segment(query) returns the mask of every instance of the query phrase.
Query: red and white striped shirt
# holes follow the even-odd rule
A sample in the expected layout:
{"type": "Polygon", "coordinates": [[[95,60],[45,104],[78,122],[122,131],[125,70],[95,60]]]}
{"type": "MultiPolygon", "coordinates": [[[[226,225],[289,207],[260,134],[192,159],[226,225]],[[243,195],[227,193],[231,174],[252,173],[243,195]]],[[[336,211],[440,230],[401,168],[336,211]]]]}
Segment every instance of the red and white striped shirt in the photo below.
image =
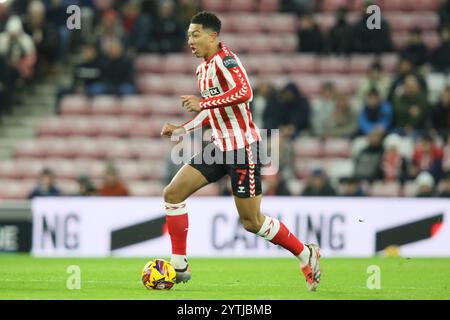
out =
{"type": "Polygon", "coordinates": [[[212,130],[213,142],[223,151],[228,151],[243,148],[257,141],[262,141],[258,127],[253,123],[249,103],[252,99],[253,95],[246,72],[237,56],[220,42],[220,50],[199,65],[196,72],[198,79],[198,86],[202,98],[200,102],[201,111],[192,119],[183,125],[187,132],[191,131],[209,124],[212,130]]]}

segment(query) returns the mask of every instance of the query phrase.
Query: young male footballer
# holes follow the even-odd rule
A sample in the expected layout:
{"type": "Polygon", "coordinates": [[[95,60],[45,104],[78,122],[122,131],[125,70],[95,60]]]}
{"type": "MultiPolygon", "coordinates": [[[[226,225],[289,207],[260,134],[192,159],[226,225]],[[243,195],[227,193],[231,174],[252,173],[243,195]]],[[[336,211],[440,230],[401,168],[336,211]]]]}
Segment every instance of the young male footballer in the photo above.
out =
{"type": "Polygon", "coordinates": [[[222,23],[215,14],[203,11],[192,17],[188,30],[188,44],[196,57],[204,59],[196,71],[201,98],[189,95],[181,96],[182,104],[187,111],[198,113],[193,119],[179,126],[167,123],[163,127],[161,135],[169,137],[187,133],[207,125],[211,127],[214,159],[223,159],[223,161],[203,161],[202,153],[195,155],[188,164],[184,165],[165,188],[163,192],[165,202],[166,218],[172,246],[171,263],[176,271],[176,282],[187,282],[192,277],[186,254],[186,242],[188,231],[188,210],[185,200],[199,189],[218,180],[226,175],[230,175],[234,199],[241,223],[246,230],[288,250],[300,260],[300,268],[305,277],[308,290],[313,291],[318,287],[321,274],[319,261],[320,257],[319,247],[313,244],[305,245],[281,222],[275,218],[263,215],[260,210],[261,198],[261,163],[259,157],[259,143],[261,139],[258,127],[253,123],[249,105],[252,98],[252,92],[246,72],[238,57],[218,39],[222,23]]]}

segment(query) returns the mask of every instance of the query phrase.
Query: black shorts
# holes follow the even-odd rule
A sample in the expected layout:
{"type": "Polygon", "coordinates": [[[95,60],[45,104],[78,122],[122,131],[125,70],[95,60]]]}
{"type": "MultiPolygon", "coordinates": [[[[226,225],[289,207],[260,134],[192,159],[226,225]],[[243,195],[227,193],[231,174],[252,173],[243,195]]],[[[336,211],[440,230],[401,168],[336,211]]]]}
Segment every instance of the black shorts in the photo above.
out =
{"type": "Polygon", "coordinates": [[[200,171],[210,184],[217,181],[226,175],[230,175],[233,194],[241,198],[250,198],[261,194],[261,164],[259,152],[259,143],[255,142],[245,148],[232,151],[221,151],[217,146],[212,143],[207,144],[202,151],[191,158],[189,165],[200,171]]]}

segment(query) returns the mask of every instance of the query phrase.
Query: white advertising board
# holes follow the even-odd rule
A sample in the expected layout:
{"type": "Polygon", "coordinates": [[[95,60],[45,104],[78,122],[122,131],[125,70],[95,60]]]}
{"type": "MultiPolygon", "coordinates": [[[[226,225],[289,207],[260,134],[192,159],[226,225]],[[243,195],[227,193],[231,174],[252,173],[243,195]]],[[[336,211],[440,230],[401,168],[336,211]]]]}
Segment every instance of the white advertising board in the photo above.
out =
{"type": "MultiPolygon", "coordinates": [[[[403,256],[450,256],[450,199],[352,198],[264,197],[262,204],[262,213],[280,218],[301,241],[320,243],[322,254],[329,257],[372,256],[389,245],[398,245],[403,256]]],[[[164,203],[161,198],[71,198],[37,198],[32,202],[33,220],[33,255],[38,256],[170,256],[170,240],[165,223],[164,203]]],[[[291,254],[246,231],[240,225],[232,197],[198,197],[187,200],[189,216],[188,255],[202,257],[285,257],[291,254]]]]}

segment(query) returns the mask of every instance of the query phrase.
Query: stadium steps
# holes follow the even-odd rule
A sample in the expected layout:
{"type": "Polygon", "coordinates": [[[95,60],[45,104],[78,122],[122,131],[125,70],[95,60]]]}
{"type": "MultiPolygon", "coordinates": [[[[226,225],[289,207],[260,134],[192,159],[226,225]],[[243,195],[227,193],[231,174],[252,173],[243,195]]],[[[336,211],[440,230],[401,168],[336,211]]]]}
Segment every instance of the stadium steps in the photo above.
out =
{"type": "Polygon", "coordinates": [[[70,79],[70,68],[64,68],[58,76],[49,76],[30,87],[26,91],[24,95],[21,99],[21,104],[13,108],[13,113],[5,117],[0,129],[0,159],[7,159],[13,157],[14,148],[20,140],[26,140],[31,138],[35,135],[36,129],[39,124],[43,119],[47,118],[55,113],[55,99],[56,93],[60,84],[66,84],[70,79]]]}

